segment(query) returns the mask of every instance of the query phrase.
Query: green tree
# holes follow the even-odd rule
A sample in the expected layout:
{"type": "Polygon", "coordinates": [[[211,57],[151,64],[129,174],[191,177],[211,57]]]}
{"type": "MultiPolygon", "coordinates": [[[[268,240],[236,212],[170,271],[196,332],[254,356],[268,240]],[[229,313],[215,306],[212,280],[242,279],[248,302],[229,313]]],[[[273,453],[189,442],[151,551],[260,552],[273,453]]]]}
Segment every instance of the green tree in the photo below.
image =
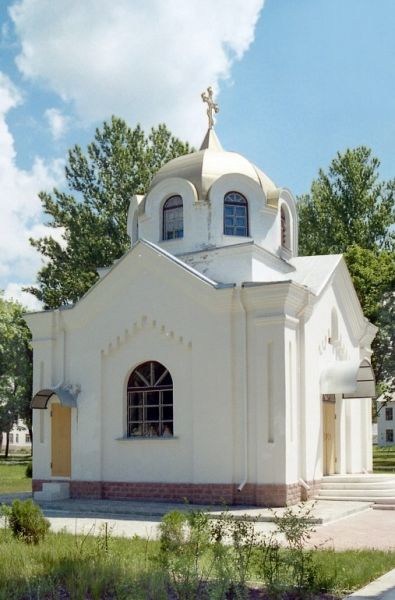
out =
{"type": "Polygon", "coordinates": [[[32,392],[32,354],[30,342],[31,336],[26,323],[23,318],[23,307],[19,303],[5,300],[0,295],[0,431],[7,433],[6,456],[8,455],[9,432],[19,417],[24,420],[31,434],[32,425],[30,403],[32,392]]]}
{"type": "Polygon", "coordinates": [[[390,317],[393,312],[395,280],[394,233],[395,180],[379,181],[379,160],[372,156],[371,150],[365,147],[358,147],[338,154],[325,173],[321,168],[317,179],[313,181],[310,193],[299,198],[299,214],[300,254],[305,255],[343,253],[364,312],[365,316],[380,328],[373,345],[374,352],[373,365],[379,387],[392,382],[390,369],[394,364],[393,328],[390,317]]]}
{"type": "Polygon", "coordinates": [[[327,173],[320,169],[318,178],[312,182],[311,193],[298,197],[298,206],[300,225],[299,251],[303,255],[343,253],[353,244],[357,244],[362,248],[375,251],[393,249],[394,233],[391,227],[394,222],[395,179],[387,182],[380,182],[378,171],[380,161],[371,155],[371,150],[362,146],[354,149],[347,149],[344,154],[338,153],[330,165],[327,173]]]}
{"type": "Polygon", "coordinates": [[[45,264],[38,274],[38,286],[27,289],[44,303],[45,308],[54,308],[75,302],[90,288],[97,278],[96,268],[109,266],[126,252],[130,243],[126,229],[128,204],[132,196],[146,191],[154,174],[163,164],[176,157],[192,151],[189,145],[175,138],[163,124],[153,128],[147,137],[139,126],[132,129],[121,119],[112,116],[111,122],[104,122],[102,128],[97,129],[93,141],[88,146],[86,155],[78,145],[69,151],[65,174],[68,192],[53,189],[53,193],[41,192],[40,196],[45,214],[49,217],[47,225],[60,229],[63,242],[59,243],[50,236],[30,241],[44,257],[45,264]]]}

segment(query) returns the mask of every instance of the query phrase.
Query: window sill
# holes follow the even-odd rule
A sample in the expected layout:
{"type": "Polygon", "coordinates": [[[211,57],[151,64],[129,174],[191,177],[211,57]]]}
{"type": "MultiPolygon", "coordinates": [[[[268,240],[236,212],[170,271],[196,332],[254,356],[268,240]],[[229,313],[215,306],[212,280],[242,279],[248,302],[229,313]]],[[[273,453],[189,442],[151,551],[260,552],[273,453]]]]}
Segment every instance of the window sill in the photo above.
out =
{"type": "Polygon", "coordinates": [[[222,235],[223,239],[228,240],[228,239],[231,240],[237,239],[238,240],[249,241],[249,242],[253,241],[253,239],[250,235],[246,236],[235,235],[227,234],[223,233],[222,235]]]}
{"type": "Polygon", "coordinates": [[[126,437],[116,438],[115,441],[122,442],[148,441],[170,441],[177,440],[180,438],[177,436],[169,436],[165,437],[161,436],[128,436],[130,437],[126,437]]]}

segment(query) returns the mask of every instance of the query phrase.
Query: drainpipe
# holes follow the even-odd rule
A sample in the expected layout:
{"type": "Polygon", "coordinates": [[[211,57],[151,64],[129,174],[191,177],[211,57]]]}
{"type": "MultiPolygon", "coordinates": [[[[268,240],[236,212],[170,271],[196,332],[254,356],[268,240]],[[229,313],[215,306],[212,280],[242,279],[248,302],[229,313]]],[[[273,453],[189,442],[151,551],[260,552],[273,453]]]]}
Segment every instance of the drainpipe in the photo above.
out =
{"type": "Polygon", "coordinates": [[[247,369],[248,363],[247,359],[248,345],[247,320],[247,315],[246,308],[243,302],[242,288],[241,286],[238,290],[236,289],[239,306],[241,311],[240,315],[242,342],[240,347],[242,355],[240,363],[241,367],[240,371],[243,390],[242,394],[243,406],[243,437],[244,443],[243,478],[237,489],[240,493],[246,485],[248,478],[248,376],[247,369]]]}

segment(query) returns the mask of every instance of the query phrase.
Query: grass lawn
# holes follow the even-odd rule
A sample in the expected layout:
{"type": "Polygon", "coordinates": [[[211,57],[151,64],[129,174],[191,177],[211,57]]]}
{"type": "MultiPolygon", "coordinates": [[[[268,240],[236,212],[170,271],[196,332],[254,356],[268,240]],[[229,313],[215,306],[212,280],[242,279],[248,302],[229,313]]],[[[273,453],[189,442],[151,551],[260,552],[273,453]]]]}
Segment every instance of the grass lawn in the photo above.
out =
{"type": "Polygon", "coordinates": [[[383,447],[373,446],[373,469],[375,473],[395,473],[395,445],[391,446],[383,447]]]}
{"type": "Polygon", "coordinates": [[[12,455],[7,460],[2,456],[0,456],[0,494],[19,492],[30,492],[32,489],[32,481],[30,478],[26,478],[25,474],[26,466],[31,459],[25,455],[12,455]]]}
{"type": "MultiPolygon", "coordinates": [[[[136,537],[131,539],[75,536],[67,534],[49,534],[45,541],[36,546],[28,545],[12,537],[10,530],[0,529],[0,600],[45,599],[63,599],[69,598],[119,600],[135,599],[168,600],[178,598],[206,598],[206,594],[195,596],[189,593],[184,596],[170,594],[167,576],[158,558],[159,542],[149,541],[136,537]]],[[[340,598],[353,589],[357,589],[395,566],[395,552],[363,551],[336,552],[319,550],[314,552],[314,562],[324,578],[331,581],[329,594],[321,597],[330,598],[340,598]]],[[[249,598],[263,598],[255,584],[249,598]]],[[[222,598],[210,594],[207,598],[222,598]]]]}

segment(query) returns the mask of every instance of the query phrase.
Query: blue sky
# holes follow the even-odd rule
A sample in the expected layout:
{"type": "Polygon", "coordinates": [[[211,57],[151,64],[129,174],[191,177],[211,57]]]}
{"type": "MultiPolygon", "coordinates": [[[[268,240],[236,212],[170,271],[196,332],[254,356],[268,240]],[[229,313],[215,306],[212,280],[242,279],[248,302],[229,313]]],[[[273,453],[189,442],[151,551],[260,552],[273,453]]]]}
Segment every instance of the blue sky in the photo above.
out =
{"type": "Polygon", "coordinates": [[[295,195],[307,192],[320,167],[326,168],[338,150],[367,144],[381,161],[381,176],[386,179],[394,177],[395,123],[395,2],[391,0],[268,0],[170,0],[165,3],[160,0],[83,0],[2,0],[0,10],[0,289],[35,308],[34,301],[20,294],[20,285],[33,283],[41,261],[28,242],[29,236],[38,237],[45,232],[37,191],[62,185],[62,172],[67,149],[76,143],[86,146],[98,125],[113,113],[123,117],[133,126],[140,121],[145,129],[164,121],[178,136],[199,145],[207,122],[199,94],[210,84],[215,88],[220,108],[216,128],[224,148],[240,152],[264,170],[278,185],[290,188],[295,195]]]}

